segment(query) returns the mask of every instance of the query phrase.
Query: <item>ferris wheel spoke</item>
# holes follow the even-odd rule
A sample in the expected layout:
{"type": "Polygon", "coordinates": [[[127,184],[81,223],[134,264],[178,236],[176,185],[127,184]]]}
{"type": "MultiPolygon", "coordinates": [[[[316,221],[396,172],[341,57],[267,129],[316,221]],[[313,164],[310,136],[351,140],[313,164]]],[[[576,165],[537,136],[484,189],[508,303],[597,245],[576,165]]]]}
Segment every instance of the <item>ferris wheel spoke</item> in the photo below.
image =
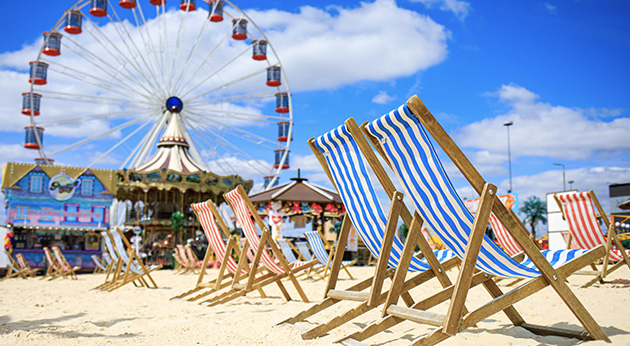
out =
{"type": "Polygon", "coordinates": [[[148,120],[133,131],[124,138],[118,142],[108,150],[89,164],[87,167],[89,168],[111,153],[114,150],[131,138],[150,123],[152,119],[150,118],[152,117],[147,117],[148,120]]]}
{"type": "MultiPolygon", "coordinates": [[[[167,76],[170,76],[170,64],[167,62],[170,61],[170,55],[168,45],[168,35],[166,23],[166,1],[163,1],[161,5],[156,7],[156,14],[159,19],[159,26],[158,30],[162,29],[162,35],[160,35],[160,42],[159,42],[162,46],[164,63],[163,67],[165,67],[165,72],[167,76]],[[160,11],[162,12],[160,15],[160,11]]],[[[172,87],[169,80],[167,78],[166,83],[167,92],[172,93],[172,87]]]]}
{"type": "MultiPolygon", "coordinates": [[[[215,120],[210,127],[218,129],[235,137],[249,142],[253,144],[267,148],[271,150],[275,149],[273,145],[276,145],[277,143],[268,139],[243,130],[235,127],[231,125],[215,120]],[[264,145],[266,144],[271,144],[272,146],[264,145]]],[[[201,123],[201,121],[194,121],[197,123],[201,123]]]]}
{"type": "Polygon", "coordinates": [[[47,98],[70,101],[76,102],[80,102],[106,104],[117,103],[120,105],[125,105],[130,103],[137,103],[146,105],[151,106],[155,106],[154,104],[139,100],[123,99],[102,96],[74,93],[58,92],[50,91],[42,89],[43,90],[34,90],[38,93],[47,98]]]}
{"type": "MultiPolygon", "coordinates": [[[[240,82],[248,79],[265,72],[265,69],[260,69],[262,70],[255,71],[251,73],[247,74],[233,80],[234,81],[227,82],[212,89],[207,91],[205,91],[192,97],[194,99],[202,98],[207,95],[214,93],[229,86],[236,84],[240,82]]],[[[188,92],[195,90],[193,89],[188,92]]]]}
{"type": "MultiPolygon", "coordinates": [[[[111,56],[124,66],[129,64],[137,74],[143,78],[147,83],[157,90],[160,90],[145,74],[133,59],[127,57],[132,54],[126,54],[120,50],[118,46],[101,31],[98,25],[85,16],[91,25],[84,27],[86,32],[88,32],[101,46],[111,56]],[[114,51],[118,53],[118,55],[114,55],[114,51]],[[127,64],[122,63],[124,60],[127,64]]],[[[127,72],[133,75],[132,70],[127,72]]]]}
{"type": "Polygon", "coordinates": [[[220,118],[242,120],[250,121],[254,120],[260,122],[274,124],[280,121],[284,120],[284,118],[280,116],[273,116],[255,113],[241,112],[232,111],[228,110],[210,109],[206,107],[187,107],[188,110],[193,111],[198,114],[198,115],[208,119],[220,118]]]}
{"type": "Polygon", "coordinates": [[[137,25],[140,29],[139,30],[141,37],[145,43],[145,46],[149,46],[151,50],[151,56],[152,56],[158,71],[157,74],[160,77],[163,87],[166,88],[167,83],[164,77],[164,74],[158,72],[163,70],[164,63],[162,55],[158,53],[150,31],[148,27],[148,24],[143,11],[142,8],[141,2],[137,2],[137,8],[133,8],[133,14],[137,25]],[[138,13],[142,20],[142,24],[139,23],[138,18],[138,13]]]}
{"type": "MultiPolygon", "coordinates": [[[[218,51],[220,47],[222,47],[226,41],[229,37],[234,27],[234,23],[231,28],[227,30],[221,39],[216,45],[212,51],[208,54],[202,63],[198,65],[196,70],[191,74],[186,82],[182,86],[175,90],[178,94],[182,94],[186,93],[190,84],[194,82],[195,77],[199,75],[199,71],[205,66],[207,66],[209,61],[213,58],[218,51]]],[[[181,77],[184,79],[184,76],[181,77]]]]}
{"type": "MultiPolygon", "coordinates": [[[[210,128],[199,122],[197,122],[192,119],[188,119],[189,125],[191,120],[199,127],[200,127],[206,131],[212,133],[216,139],[216,141],[213,141],[223,147],[223,149],[230,153],[235,157],[245,157],[251,160],[256,161],[258,160],[245,151],[218,134],[210,128]],[[240,156],[235,153],[240,153],[240,156]]],[[[266,172],[259,171],[263,174],[266,172]]],[[[193,128],[197,128],[193,126],[193,128]]]]}
{"type": "Polygon", "coordinates": [[[169,77],[169,81],[172,86],[171,92],[174,92],[177,80],[176,78],[179,74],[179,65],[183,48],[182,47],[185,35],[188,22],[188,18],[190,14],[186,11],[180,11],[180,25],[178,26],[178,30],[175,49],[176,51],[176,58],[172,62],[173,65],[169,77]]]}
{"type": "MultiPolygon", "coordinates": [[[[216,76],[220,72],[235,61],[244,54],[249,51],[249,47],[238,54],[230,60],[207,76],[207,77],[203,79],[193,87],[186,91],[182,91],[182,97],[184,97],[204,84],[209,80],[216,76]]],[[[266,69],[263,69],[256,72],[248,74],[244,76],[240,77],[235,80],[231,82],[224,83],[220,88],[224,88],[228,86],[236,83],[266,71],[266,69]]]]}
{"type": "Polygon", "coordinates": [[[161,116],[148,133],[147,132],[148,137],[143,138],[138,154],[134,156],[131,162],[130,167],[135,168],[141,163],[146,161],[145,160],[158,140],[160,130],[164,128],[166,122],[167,116],[167,112],[163,112],[161,116]]]}
{"type": "Polygon", "coordinates": [[[57,126],[71,124],[82,123],[91,121],[96,120],[115,119],[125,117],[129,117],[131,112],[135,116],[149,112],[154,108],[146,107],[139,108],[127,109],[115,112],[111,112],[103,113],[82,115],[70,117],[60,118],[52,120],[38,122],[38,126],[57,126]]]}
{"type": "Polygon", "coordinates": [[[181,72],[177,74],[177,77],[175,81],[174,91],[180,90],[180,85],[182,81],[186,75],[186,73],[190,67],[191,62],[194,55],[195,55],[203,37],[206,31],[207,26],[210,21],[209,20],[205,20],[201,27],[201,28],[186,59],[184,66],[181,71],[181,72]]]}
{"type": "MultiPolygon", "coordinates": [[[[273,92],[261,92],[259,93],[253,93],[232,95],[212,98],[208,99],[199,98],[198,101],[192,101],[187,103],[187,107],[190,106],[196,106],[194,107],[203,106],[232,102],[252,100],[263,99],[268,99],[272,98],[276,94],[273,92]]],[[[218,91],[221,87],[211,90],[209,93],[218,91]]]]}
{"type": "MultiPolygon", "coordinates": [[[[217,139],[212,142],[221,147],[224,151],[229,153],[235,158],[247,158],[250,160],[241,160],[246,164],[259,173],[264,175],[264,174],[268,173],[259,169],[261,168],[252,164],[252,161],[257,162],[259,161],[237,146],[231,143],[221,136],[216,133],[211,129],[200,123],[196,123],[197,126],[200,126],[215,136],[212,137],[217,139]],[[241,155],[236,154],[240,153],[241,155]]],[[[224,162],[231,166],[228,161],[223,158],[222,159],[224,162]]],[[[202,134],[197,131],[200,135],[209,138],[207,135],[202,134]]],[[[193,129],[196,129],[193,125],[193,129]]]]}
{"type": "MultiPolygon", "coordinates": [[[[133,39],[126,25],[123,24],[115,9],[113,5],[111,7],[115,16],[117,20],[117,25],[114,25],[117,32],[122,41],[125,45],[128,51],[132,52],[131,48],[134,48],[135,53],[141,59],[143,63],[147,68],[148,72],[151,76],[156,85],[160,86],[160,82],[157,76],[159,75],[158,70],[153,64],[149,63],[148,59],[145,59],[145,55],[135,42],[137,41],[133,39]]],[[[111,16],[108,16],[113,23],[111,16]]],[[[140,38],[144,39],[143,34],[140,38]]],[[[161,90],[164,90],[163,85],[161,90]]],[[[140,28],[139,30],[141,33],[142,31],[140,28]]]]}
{"type": "Polygon", "coordinates": [[[48,155],[49,157],[53,157],[66,152],[80,146],[102,138],[110,134],[123,129],[134,125],[140,122],[151,118],[151,116],[145,116],[147,117],[138,118],[119,125],[90,137],[83,140],[81,140],[54,152],[48,155]]]}
{"type": "MultiPolygon", "coordinates": [[[[235,171],[229,162],[224,160],[219,152],[215,148],[217,147],[217,143],[210,137],[200,132],[196,127],[192,126],[186,118],[181,119],[190,127],[207,146],[207,151],[211,156],[223,172],[235,171]],[[225,168],[224,165],[228,165],[228,169],[225,168]]],[[[210,166],[204,158],[204,162],[206,162],[206,166],[210,168],[210,166]]]]}
{"type": "Polygon", "coordinates": [[[64,40],[63,47],[69,50],[109,76],[111,78],[117,81],[127,90],[135,93],[143,97],[152,98],[151,93],[144,85],[138,84],[132,79],[125,77],[126,80],[122,80],[118,76],[124,77],[125,75],[121,73],[120,69],[117,69],[106,61],[95,54],[86,49],[75,41],[69,38],[64,40]],[[65,43],[65,42],[69,42],[76,46],[77,49],[65,43]],[[136,88],[138,87],[142,88],[146,93],[142,93],[136,88]],[[137,85],[132,86],[127,83],[131,82],[137,85]],[[95,63],[96,59],[99,63],[95,63]]]}

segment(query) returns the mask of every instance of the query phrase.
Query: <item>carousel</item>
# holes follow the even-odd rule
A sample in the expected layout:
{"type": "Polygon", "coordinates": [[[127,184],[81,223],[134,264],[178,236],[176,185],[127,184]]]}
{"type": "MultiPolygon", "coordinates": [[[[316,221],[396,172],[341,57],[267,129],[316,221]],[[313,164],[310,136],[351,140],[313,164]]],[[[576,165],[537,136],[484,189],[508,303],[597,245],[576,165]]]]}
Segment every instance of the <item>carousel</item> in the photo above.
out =
{"type": "Polygon", "coordinates": [[[145,234],[143,243],[149,245],[154,252],[160,248],[168,249],[176,242],[180,243],[190,238],[194,238],[194,231],[201,228],[189,205],[196,202],[210,200],[219,206],[223,201],[223,194],[241,184],[248,192],[254,184],[251,180],[245,180],[237,175],[221,176],[205,170],[189,153],[189,145],[183,134],[179,113],[175,112],[171,114],[166,130],[157,145],[157,151],[146,163],[134,169],[124,169],[116,171],[116,199],[111,212],[119,217],[116,224],[143,228],[145,234]]]}

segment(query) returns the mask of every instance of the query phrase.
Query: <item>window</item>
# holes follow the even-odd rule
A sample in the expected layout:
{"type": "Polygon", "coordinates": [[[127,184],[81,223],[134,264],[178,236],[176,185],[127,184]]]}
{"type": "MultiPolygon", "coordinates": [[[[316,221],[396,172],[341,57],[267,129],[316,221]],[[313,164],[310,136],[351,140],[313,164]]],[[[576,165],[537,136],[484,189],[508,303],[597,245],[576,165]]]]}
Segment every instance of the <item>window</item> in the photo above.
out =
{"type": "Polygon", "coordinates": [[[24,207],[21,206],[17,207],[16,208],[16,214],[15,218],[21,220],[26,220],[27,218],[28,211],[28,207],[24,207]]]}
{"type": "Polygon", "coordinates": [[[84,195],[92,195],[93,191],[93,181],[90,179],[83,179],[81,185],[81,194],[84,195]]]}
{"type": "Polygon", "coordinates": [[[30,192],[33,193],[41,193],[42,191],[42,177],[37,175],[35,175],[30,177],[30,192]]]}

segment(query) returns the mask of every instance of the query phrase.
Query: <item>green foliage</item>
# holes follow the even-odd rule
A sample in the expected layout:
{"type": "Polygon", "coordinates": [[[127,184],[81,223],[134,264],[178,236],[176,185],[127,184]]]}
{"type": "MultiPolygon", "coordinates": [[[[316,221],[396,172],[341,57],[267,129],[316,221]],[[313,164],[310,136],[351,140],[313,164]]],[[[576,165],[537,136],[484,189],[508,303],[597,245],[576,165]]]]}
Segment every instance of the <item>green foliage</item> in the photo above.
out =
{"type": "Polygon", "coordinates": [[[404,224],[402,224],[399,228],[399,236],[404,239],[406,239],[409,232],[408,227],[404,224]]]}
{"type": "Polygon", "coordinates": [[[179,232],[182,229],[184,216],[183,213],[179,212],[180,211],[175,211],[171,216],[170,220],[171,222],[171,227],[175,232],[179,232]]]}
{"type": "Polygon", "coordinates": [[[342,226],[342,222],[340,221],[336,221],[330,229],[330,231],[336,234],[339,234],[342,226]]]}
{"type": "Polygon", "coordinates": [[[532,235],[533,239],[536,239],[536,232],[535,228],[538,222],[547,223],[546,214],[547,213],[546,204],[536,196],[531,196],[526,200],[524,201],[523,205],[519,210],[520,213],[525,215],[523,222],[530,225],[532,235]]]}

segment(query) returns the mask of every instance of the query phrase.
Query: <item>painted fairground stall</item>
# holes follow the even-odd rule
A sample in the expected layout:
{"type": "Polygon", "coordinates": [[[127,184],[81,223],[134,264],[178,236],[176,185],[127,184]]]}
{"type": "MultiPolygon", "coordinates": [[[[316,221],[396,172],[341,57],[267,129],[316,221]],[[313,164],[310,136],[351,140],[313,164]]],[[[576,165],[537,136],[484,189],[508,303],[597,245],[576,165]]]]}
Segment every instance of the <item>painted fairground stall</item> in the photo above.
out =
{"type": "Polygon", "coordinates": [[[14,232],[13,247],[14,253],[22,253],[32,267],[45,268],[43,247],[59,246],[69,263],[74,266],[80,266],[82,270],[94,270],[94,264],[90,256],[95,254],[100,256],[100,239],[99,232],[108,229],[109,211],[114,195],[114,170],[60,166],[38,163],[16,163],[8,162],[3,169],[2,189],[5,195],[6,223],[14,232]]]}

